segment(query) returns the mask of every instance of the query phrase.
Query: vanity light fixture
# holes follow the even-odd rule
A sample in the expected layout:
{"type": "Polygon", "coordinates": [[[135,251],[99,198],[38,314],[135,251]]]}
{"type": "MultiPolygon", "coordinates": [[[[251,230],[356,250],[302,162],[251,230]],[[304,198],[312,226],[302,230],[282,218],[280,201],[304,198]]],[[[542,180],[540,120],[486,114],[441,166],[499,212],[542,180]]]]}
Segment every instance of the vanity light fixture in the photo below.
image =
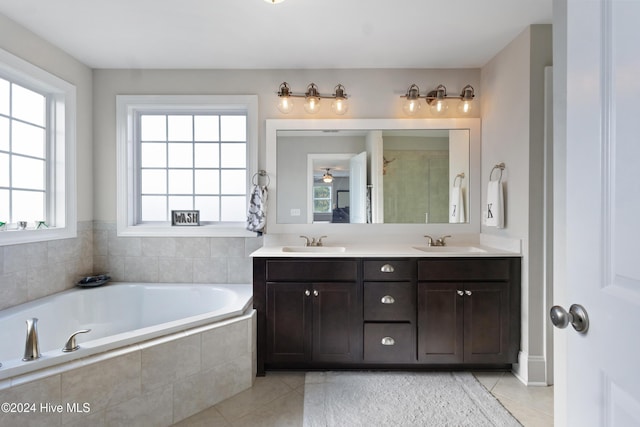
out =
{"type": "Polygon", "coordinates": [[[331,183],[333,180],[333,176],[330,172],[330,168],[327,168],[325,173],[322,178],[323,182],[327,183],[331,183]]]}
{"type": "Polygon", "coordinates": [[[406,115],[415,115],[420,109],[420,98],[424,98],[428,104],[430,112],[435,115],[443,115],[448,109],[447,99],[459,99],[458,111],[463,114],[468,114],[471,109],[472,102],[474,97],[474,88],[470,85],[466,85],[459,96],[451,96],[447,95],[447,91],[445,86],[441,84],[437,86],[435,90],[429,91],[426,95],[421,96],[417,85],[412,84],[408,89],[406,94],[400,96],[406,99],[403,104],[403,109],[406,115]]]}
{"type": "Polygon", "coordinates": [[[339,84],[335,87],[333,95],[323,95],[319,93],[316,83],[310,83],[307,87],[307,91],[303,94],[294,94],[287,82],[282,82],[277,93],[279,99],[277,107],[282,113],[287,114],[291,112],[293,108],[293,103],[292,98],[304,98],[304,108],[307,113],[314,114],[320,111],[321,99],[332,99],[331,110],[338,115],[344,115],[348,110],[348,96],[343,85],[339,84]]]}

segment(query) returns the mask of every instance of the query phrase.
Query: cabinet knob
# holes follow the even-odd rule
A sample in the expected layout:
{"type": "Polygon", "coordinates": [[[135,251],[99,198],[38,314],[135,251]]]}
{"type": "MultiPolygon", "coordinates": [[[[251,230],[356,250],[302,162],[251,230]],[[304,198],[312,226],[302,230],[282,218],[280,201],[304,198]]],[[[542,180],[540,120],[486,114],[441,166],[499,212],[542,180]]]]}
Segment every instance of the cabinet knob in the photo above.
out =
{"type": "Polygon", "coordinates": [[[381,341],[381,344],[385,346],[391,346],[395,345],[395,340],[391,337],[383,337],[381,341]]]}
{"type": "Polygon", "coordinates": [[[386,295],[381,298],[381,303],[384,304],[391,304],[395,303],[395,299],[391,296],[390,295],[386,295]]]}
{"type": "Polygon", "coordinates": [[[313,290],[313,293],[314,297],[318,297],[319,293],[317,290],[313,290]]]}
{"type": "Polygon", "coordinates": [[[464,295],[464,291],[460,290],[457,290],[457,294],[460,296],[463,296],[464,295]]]}
{"type": "Polygon", "coordinates": [[[306,291],[304,292],[306,296],[310,296],[311,293],[310,290],[306,289],[308,290],[304,290],[306,291]]]}
{"type": "Polygon", "coordinates": [[[386,264],[381,267],[380,271],[384,273],[392,273],[394,272],[394,268],[393,266],[389,264],[386,264]]]}
{"type": "Polygon", "coordinates": [[[472,295],[472,291],[466,290],[465,293],[467,296],[471,296],[472,295]]]}

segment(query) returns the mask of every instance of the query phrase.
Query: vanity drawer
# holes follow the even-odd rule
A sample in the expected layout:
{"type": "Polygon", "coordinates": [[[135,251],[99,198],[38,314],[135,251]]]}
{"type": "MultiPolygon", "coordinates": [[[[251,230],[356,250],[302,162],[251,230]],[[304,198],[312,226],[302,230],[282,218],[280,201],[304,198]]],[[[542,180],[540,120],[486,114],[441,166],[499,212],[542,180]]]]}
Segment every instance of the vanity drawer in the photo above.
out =
{"type": "Polygon", "coordinates": [[[390,260],[370,260],[364,261],[364,280],[381,281],[411,280],[414,275],[414,267],[415,263],[409,260],[402,260],[392,259],[390,260]]]}
{"type": "Polygon", "coordinates": [[[380,362],[405,363],[414,361],[416,357],[416,347],[414,333],[414,325],[410,323],[365,323],[364,328],[364,362],[380,362]]]}
{"type": "Polygon", "coordinates": [[[356,281],[358,274],[358,266],[355,260],[334,259],[328,260],[306,260],[268,260],[266,264],[266,277],[267,281],[303,281],[307,282],[320,281],[356,281]]]}
{"type": "Polygon", "coordinates": [[[416,314],[415,304],[416,300],[416,291],[415,284],[411,282],[364,282],[364,321],[414,321],[416,314]]]}
{"type": "Polygon", "coordinates": [[[479,280],[496,280],[505,281],[510,279],[510,263],[509,259],[491,259],[483,258],[481,259],[447,259],[437,260],[435,259],[418,261],[418,280],[423,281],[456,281],[479,280]]]}

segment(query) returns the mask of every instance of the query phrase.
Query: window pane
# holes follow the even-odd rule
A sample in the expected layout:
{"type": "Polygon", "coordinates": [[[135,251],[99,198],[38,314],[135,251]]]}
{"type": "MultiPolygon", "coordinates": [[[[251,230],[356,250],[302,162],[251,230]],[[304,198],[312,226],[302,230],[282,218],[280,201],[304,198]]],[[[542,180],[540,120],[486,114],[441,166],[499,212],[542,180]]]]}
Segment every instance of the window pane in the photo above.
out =
{"type": "Polygon", "coordinates": [[[186,143],[169,143],[168,145],[169,167],[186,167],[190,168],[193,167],[193,145],[186,143]]]}
{"type": "Polygon", "coordinates": [[[204,168],[215,168],[219,167],[219,144],[215,143],[195,143],[195,167],[204,168]]]}
{"type": "Polygon", "coordinates": [[[219,221],[219,208],[220,202],[219,197],[215,197],[209,196],[205,197],[201,196],[195,198],[195,209],[200,210],[200,217],[201,221],[219,221]]]}
{"type": "Polygon", "coordinates": [[[8,81],[0,78],[0,114],[9,115],[9,85],[10,85],[8,81]]]}
{"type": "Polygon", "coordinates": [[[17,188],[43,190],[45,189],[44,174],[45,168],[45,164],[44,160],[33,159],[20,156],[13,155],[11,160],[12,162],[12,187],[17,188]]]}
{"type": "Polygon", "coordinates": [[[169,212],[172,210],[190,210],[194,209],[193,206],[193,196],[169,196],[169,212]]]}
{"type": "Polygon", "coordinates": [[[169,170],[169,194],[193,194],[193,170],[169,170]]]}
{"type": "Polygon", "coordinates": [[[12,123],[12,152],[41,158],[45,158],[45,133],[44,129],[36,126],[30,125],[13,120],[12,123]]]}
{"type": "Polygon", "coordinates": [[[246,194],[247,190],[246,185],[246,171],[242,170],[222,170],[221,173],[221,184],[222,182],[221,191],[222,194],[246,194]]]}
{"type": "Polygon", "coordinates": [[[195,194],[219,194],[219,185],[220,183],[218,170],[195,170],[195,194]]]}
{"type": "MultiPolygon", "coordinates": [[[[9,155],[5,153],[0,153],[0,187],[9,187],[9,155]]],[[[1,216],[0,217],[0,221],[6,222],[1,216]]]]}
{"type": "Polygon", "coordinates": [[[166,141],[166,116],[160,115],[141,115],[141,141],[166,141]]]}
{"type": "MultiPolygon", "coordinates": [[[[33,221],[45,220],[44,203],[44,193],[35,191],[24,191],[14,190],[12,194],[13,204],[12,203],[13,213],[12,218],[13,222],[22,221],[34,222],[33,221]]],[[[34,226],[34,224],[29,224],[29,226],[34,226]]]]}
{"type": "Polygon", "coordinates": [[[236,144],[221,144],[221,167],[226,168],[244,168],[246,165],[246,144],[234,143],[236,144]]]}
{"type": "Polygon", "coordinates": [[[166,194],[167,187],[166,182],[166,170],[141,170],[141,194],[166,194]]]}
{"type": "Polygon", "coordinates": [[[178,116],[168,116],[168,140],[173,141],[193,141],[193,133],[192,116],[188,115],[180,115],[178,116]]]}
{"type": "Polygon", "coordinates": [[[221,116],[221,141],[246,141],[246,116],[221,116]]]}
{"type": "Polygon", "coordinates": [[[195,137],[194,138],[195,141],[219,141],[219,116],[194,116],[195,137]]]}
{"type": "Polygon", "coordinates": [[[19,119],[42,126],[45,126],[45,115],[46,99],[43,95],[22,87],[16,84],[12,84],[12,116],[19,119]]]}
{"type": "Polygon", "coordinates": [[[166,197],[162,196],[141,196],[141,221],[167,221],[168,219],[166,208],[166,197]]]}
{"type": "Polygon", "coordinates": [[[246,196],[235,196],[229,197],[221,197],[221,221],[246,221],[246,196]]]}
{"type": "Polygon", "coordinates": [[[164,143],[141,143],[141,167],[166,167],[167,164],[166,159],[166,151],[167,145],[164,143]]]}
{"type": "Polygon", "coordinates": [[[4,117],[0,117],[0,150],[9,151],[9,120],[4,117]]]}
{"type": "Polygon", "coordinates": [[[11,221],[11,217],[9,213],[9,190],[0,189],[0,221],[3,222],[8,223],[11,221]]]}
{"type": "Polygon", "coordinates": [[[314,198],[330,198],[331,194],[331,187],[325,186],[314,186],[313,188],[314,194],[314,198]]]}

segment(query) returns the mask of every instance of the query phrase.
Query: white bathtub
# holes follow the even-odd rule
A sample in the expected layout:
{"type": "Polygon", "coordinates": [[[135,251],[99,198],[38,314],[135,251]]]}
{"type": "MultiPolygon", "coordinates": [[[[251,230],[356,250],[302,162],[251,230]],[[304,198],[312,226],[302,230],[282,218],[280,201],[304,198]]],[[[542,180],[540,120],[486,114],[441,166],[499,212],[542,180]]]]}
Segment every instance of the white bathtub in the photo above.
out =
{"type": "Polygon", "coordinates": [[[76,288],[14,307],[0,311],[0,380],[69,362],[73,360],[116,349],[203,325],[211,324],[245,313],[252,305],[252,286],[247,284],[219,285],[189,284],[144,284],[121,282],[94,288],[76,288]],[[26,319],[38,318],[37,327],[42,358],[32,361],[22,361],[26,336],[26,319]],[[78,335],[76,339],[80,347],[77,351],[66,353],[61,351],[70,334],[81,329],[92,329],[89,333],[78,335]]]}

